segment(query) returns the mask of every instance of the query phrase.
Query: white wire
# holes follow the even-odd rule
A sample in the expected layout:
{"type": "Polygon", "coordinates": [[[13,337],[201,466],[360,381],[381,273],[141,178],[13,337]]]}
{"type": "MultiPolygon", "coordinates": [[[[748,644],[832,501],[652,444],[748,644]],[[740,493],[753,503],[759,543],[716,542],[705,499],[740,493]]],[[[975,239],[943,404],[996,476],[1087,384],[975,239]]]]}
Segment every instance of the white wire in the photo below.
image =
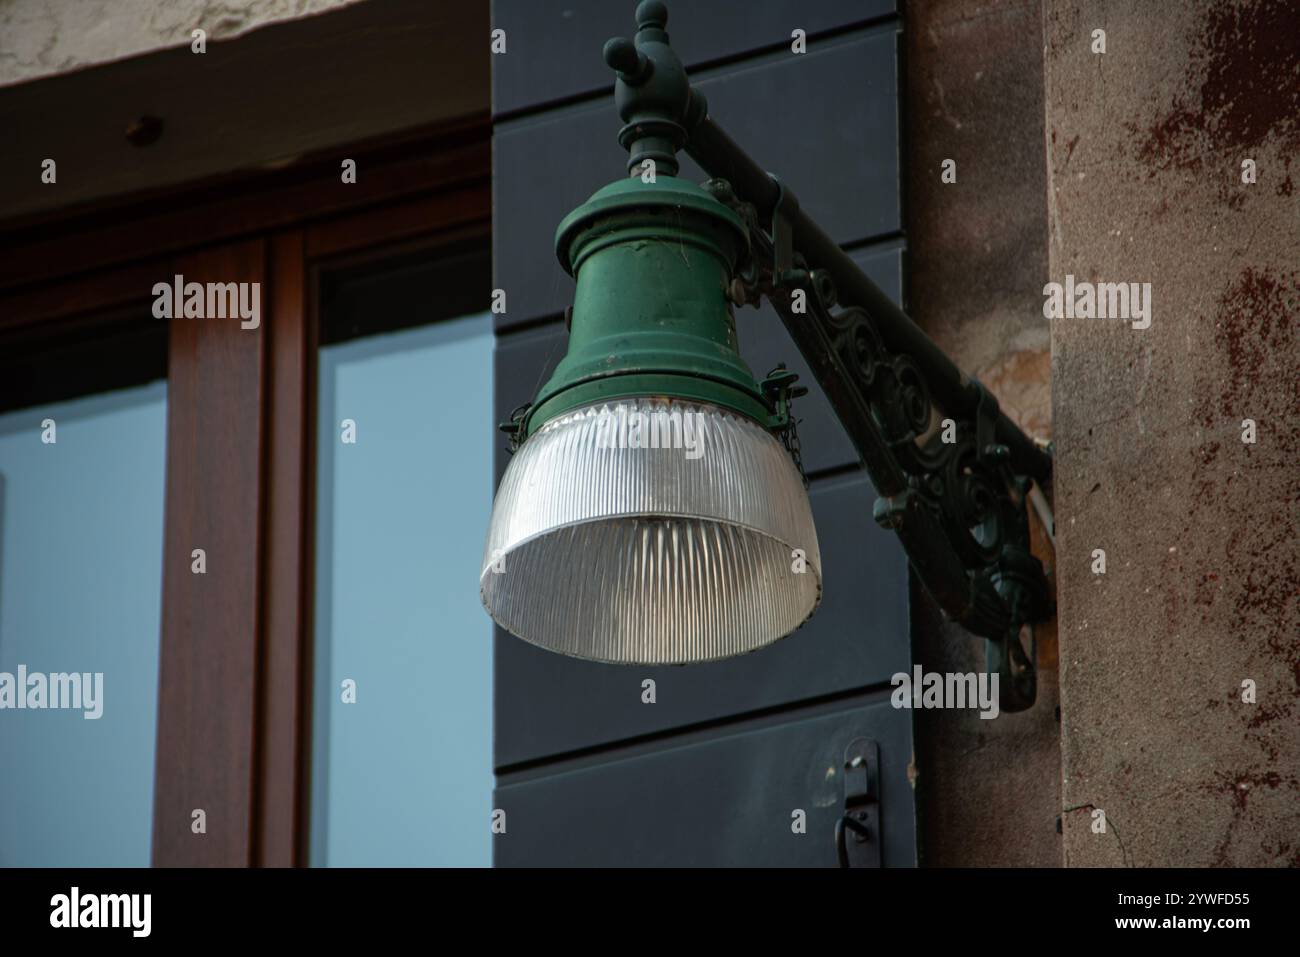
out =
{"type": "Polygon", "coordinates": [[[1038,484],[1034,482],[1031,487],[1029,493],[1030,500],[1044,527],[1054,551],[1055,549],[1055,533],[1054,518],[1051,508],[1038,484]]]}

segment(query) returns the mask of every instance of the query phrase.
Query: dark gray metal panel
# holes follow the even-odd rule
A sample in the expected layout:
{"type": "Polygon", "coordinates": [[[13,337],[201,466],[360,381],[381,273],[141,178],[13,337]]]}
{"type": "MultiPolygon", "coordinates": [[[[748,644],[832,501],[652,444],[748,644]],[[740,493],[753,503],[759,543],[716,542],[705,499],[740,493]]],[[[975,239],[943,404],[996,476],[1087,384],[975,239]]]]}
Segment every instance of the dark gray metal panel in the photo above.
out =
{"type": "MultiPolygon", "coordinates": [[[[912,750],[911,711],[893,709],[887,700],[778,723],[771,719],[674,739],[678,746],[646,746],[614,758],[590,759],[578,767],[529,772],[505,781],[496,791],[494,806],[506,812],[506,832],[495,836],[494,855],[496,866],[837,866],[832,832],[843,807],[843,754],[850,740],[864,736],[878,741],[881,758],[882,863],[886,866],[915,866],[915,825],[913,796],[907,772],[912,750]],[[795,834],[791,824],[795,809],[806,811],[806,833],[795,834]]],[[[670,693],[670,679],[665,678],[660,687],[670,693]]]]}
{"type": "MultiPolygon", "coordinates": [[[[498,768],[650,733],[887,682],[892,674],[910,668],[907,568],[905,554],[894,535],[879,528],[871,517],[875,492],[861,472],[815,481],[810,491],[824,568],[824,600],[813,618],[793,635],[766,648],[738,658],[687,666],[639,667],[582,661],[545,651],[496,628],[494,667],[496,712],[495,759],[498,768]],[[658,682],[658,702],[651,707],[641,703],[641,682],[648,677],[658,682]]],[[[577,563],[572,574],[586,573],[577,563]]]]}
{"type": "MultiPolygon", "coordinates": [[[[613,75],[600,56],[605,42],[613,36],[631,36],[635,29],[635,0],[492,0],[492,28],[506,30],[507,53],[492,56],[493,114],[512,112],[595,91],[613,90],[613,75]]],[[[674,48],[687,67],[776,46],[790,47],[792,30],[803,29],[812,46],[819,33],[895,13],[895,0],[745,0],[670,0],[668,29],[674,48]]]]}
{"type": "MultiPolygon", "coordinates": [[[[496,805],[508,810],[508,832],[495,838],[497,864],[833,865],[831,833],[843,799],[840,765],[845,744],[861,734],[881,741],[887,865],[915,863],[914,801],[906,773],[912,749],[910,712],[892,710],[882,687],[893,673],[910,667],[906,560],[896,540],[870,521],[874,492],[860,471],[814,480],[812,494],[826,575],[824,603],[809,625],[771,648],[731,661],[677,668],[603,666],[551,654],[495,631],[495,765],[503,771],[496,805]],[[808,834],[792,834],[789,813],[798,806],[808,812],[808,834]],[[657,704],[642,704],[642,680],[656,680],[657,704]]],[[[893,9],[892,2],[754,0],[741,11],[725,0],[674,0],[669,32],[687,64],[729,62],[693,74],[716,119],[765,166],[782,176],[824,228],[842,244],[872,243],[853,254],[887,293],[900,302],[902,261],[896,18],[822,39],[803,57],[787,53],[789,29],[838,31],[893,9]],[[785,25],[786,10],[807,22],[785,25]]],[[[565,351],[566,335],[557,318],[572,299],[572,283],[554,260],[554,227],[567,212],[624,171],[626,155],[614,138],[619,124],[599,48],[607,36],[630,33],[634,0],[571,0],[562,4],[496,0],[493,25],[507,29],[510,53],[494,58],[495,108],[515,117],[497,124],[494,148],[494,286],[507,290],[508,313],[497,317],[496,389],[498,420],[531,398],[565,351]],[[539,107],[593,94],[590,101],[539,112],[539,107]]],[[[857,459],[775,313],[766,308],[737,314],[742,353],[759,375],[784,360],[814,391],[796,406],[808,470],[836,469],[857,459]]],[[[700,182],[705,174],[687,159],[681,176],[700,182]]],[[[508,459],[503,438],[497,458],[498,478],[508,459]]]]}
{"type": "MultiPolygon", "coordinates": [[[[835,39],[804,55],[780,54],[762,57],[707,75],[698,85],[709,99],[711,114],[764,166],[781,176],[828,234],[843,245],[901,232],[896,28],[892,23],[835,39]]],[[[494,240],[495,286],[507,292],[507,314],[497,316],[497,329],[562,313],[572,298],[573,283],[558,266],[553,252],[554,230],[563,216],[625,170],[626,154],[615,141],[618,122],[611,99],[497,125],[494,143],[494,240]]],[[[681,177],[702,182],[705,174],[689,159],[684,162],[681,177]]]]}

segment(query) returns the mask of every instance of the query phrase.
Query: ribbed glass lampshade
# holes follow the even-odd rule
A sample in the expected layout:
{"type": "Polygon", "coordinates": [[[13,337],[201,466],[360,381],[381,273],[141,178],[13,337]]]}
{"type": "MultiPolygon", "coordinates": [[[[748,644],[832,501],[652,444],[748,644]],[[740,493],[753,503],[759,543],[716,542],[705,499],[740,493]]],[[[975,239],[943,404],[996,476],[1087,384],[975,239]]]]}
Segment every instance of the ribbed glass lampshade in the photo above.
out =
{"type": "Polygon", "coordinates": [[[496,497],[480,579],[482,601],[494,619],[512,633],[549,650],[596,661],[653,664],[701,662],[751,652],[793,632],[814,612],[821,595],[820,555],[809,501],[797,469],[779,441],[752,420],[716,406],[659,398],[627,399],[578,408],[549,421],[519,448],[508,467],[496,497]]]}

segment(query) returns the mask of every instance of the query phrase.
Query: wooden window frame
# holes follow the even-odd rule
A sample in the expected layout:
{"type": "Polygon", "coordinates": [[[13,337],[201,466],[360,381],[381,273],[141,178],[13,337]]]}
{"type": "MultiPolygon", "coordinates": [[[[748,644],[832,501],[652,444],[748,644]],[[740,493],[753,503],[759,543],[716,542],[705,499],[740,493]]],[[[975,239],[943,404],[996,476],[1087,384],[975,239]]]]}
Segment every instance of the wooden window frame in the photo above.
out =
{"type": "Polygon", "coordinates": [[[152,857],[155,866],[303,866],[307,864],[312,657],[316,388],[320,319],[317,292],[323,271],[412,248],[434,249],[453,238],[489,242],[491,210],[490,120],[483,114],[386,141],[333,150],[277,172],[232,177],[186,190],[4,224],[0,239],[0,348],[14,354],[51,333],[75,336],[87,321],[148,301],[152,285],[180,272],[187,280],[262,282],[261,327],[248,331],[232,320],[169,320],[167,458],[161,643],[152,857]],[[342,184],[339,165],[343,156],[357,160],[357,183],[342,184]],[[206,549],[207,574],[191,574],[191,549],[206,549]],[[190,829],[195,809],[205,811],[206,834],[190,829]]]}

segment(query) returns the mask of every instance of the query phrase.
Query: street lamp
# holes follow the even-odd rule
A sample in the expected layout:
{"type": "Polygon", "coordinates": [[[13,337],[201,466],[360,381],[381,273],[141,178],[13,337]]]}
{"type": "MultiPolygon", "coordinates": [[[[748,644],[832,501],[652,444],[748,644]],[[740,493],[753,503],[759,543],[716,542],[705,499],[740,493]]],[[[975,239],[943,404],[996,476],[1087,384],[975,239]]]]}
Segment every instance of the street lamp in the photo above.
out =
{"type": "Polygon", "coordinates": [[[758,381],[739,356],[732,307],[771,301],[842,421],[878,491],[875,519],[898,534],[918,575],[947,614],[987,640],[987,667],[998,674],[1003,709],[1022,710],[1035,700],[1034,650],[1024,651],[1021,631],[1051,614],[1051,597],[1041,565],[1028,548],[1027,500],[1033,483],[1050,479],[1051,458],[1000,412],[992,395],[958,369],[799,207],[790,189],[756,165],[715,123],[669,44],[664,3],[646,0],[638,6],[636,39],[607,42],[630,176],[600,190],[559,224],[555,245],[561,264],[577,281],[567,354],[535,399],[505,424],[515,450],[496,497],[480,578],[482,600],[494,619],[512,633],[553,651],[606,662],[660,664],[714,660],[758,649],[790,634],[814,612],[822,594],[821,560],[798,453],[790,401],[804,392],[782,367],[758,381]],[[715,178],[701,186],[676,178],[681,148],[715,178]]]}

